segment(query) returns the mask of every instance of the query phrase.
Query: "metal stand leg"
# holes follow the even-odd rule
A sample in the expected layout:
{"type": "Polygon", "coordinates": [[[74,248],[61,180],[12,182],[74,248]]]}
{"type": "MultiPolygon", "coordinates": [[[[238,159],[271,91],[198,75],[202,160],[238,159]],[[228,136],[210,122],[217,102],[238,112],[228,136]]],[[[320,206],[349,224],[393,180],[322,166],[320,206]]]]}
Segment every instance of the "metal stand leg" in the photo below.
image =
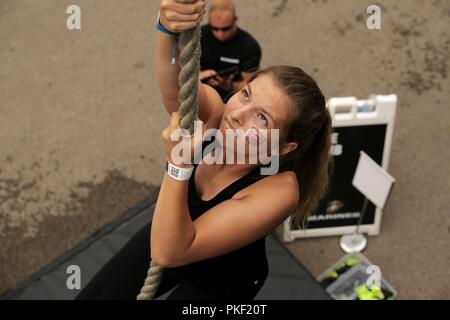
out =
{"type": "Polygon", "coordinates": [[[348,253],[359,252],[363,251],[367,244],[367,240],[365,236],[359,233],[360,226],[363,220],[366,211],[368,200],[365,196],[365,198],[358,223],[354,233],[350,235],[345,235],[340,238],[340,245],[344,252],[348,253]]]}

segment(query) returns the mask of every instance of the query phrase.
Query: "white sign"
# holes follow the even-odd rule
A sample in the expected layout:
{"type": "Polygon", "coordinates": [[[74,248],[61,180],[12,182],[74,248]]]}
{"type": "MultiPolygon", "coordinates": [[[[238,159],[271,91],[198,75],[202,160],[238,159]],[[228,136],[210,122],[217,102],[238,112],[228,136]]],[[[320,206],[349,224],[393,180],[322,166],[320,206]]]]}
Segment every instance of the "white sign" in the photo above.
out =
{"type": "Polygon", "coordinates": [[[360,157],[352,183],[355,187],[380,209],[384,208],[387,199],[394,183],[395,183],[395,179],[365,153],[361,150],[360,157]]]}

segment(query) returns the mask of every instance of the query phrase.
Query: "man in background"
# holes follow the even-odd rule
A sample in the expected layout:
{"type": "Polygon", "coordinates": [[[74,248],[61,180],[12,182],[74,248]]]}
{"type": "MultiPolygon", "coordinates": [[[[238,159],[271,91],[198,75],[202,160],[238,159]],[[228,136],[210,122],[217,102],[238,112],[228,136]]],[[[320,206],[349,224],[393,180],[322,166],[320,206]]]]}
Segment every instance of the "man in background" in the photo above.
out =
{"type": "Polygon", "coordinates": [[[231,0],[213,0],[209,10],[209,24],[202,27],[201,34],[202,32],[201,40],[202,54],[200,63],[201,67],[200,80],[208,84],[216,89],[224,101],[235,92],[240,90],[245,86],[251,75],[259,69],[261,58],[261,49],[257,41],[247,32],[239,28],[237,24],[238,18],[236,15],[235,3],[231,0]]]}

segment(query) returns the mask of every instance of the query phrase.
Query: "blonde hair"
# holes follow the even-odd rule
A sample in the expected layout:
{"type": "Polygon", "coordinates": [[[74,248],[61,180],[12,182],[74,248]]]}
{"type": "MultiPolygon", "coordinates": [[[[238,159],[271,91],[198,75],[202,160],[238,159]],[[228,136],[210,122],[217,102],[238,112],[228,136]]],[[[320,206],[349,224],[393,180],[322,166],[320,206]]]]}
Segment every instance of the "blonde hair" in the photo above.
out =
{"type": "Polygon", "coordinates": [[[317,207],[321,199],[327,192],[333,167],[332,157],[329,153],[331,143],[330,138],[332,130],[332,121],[326,105],[325,98],[315,80],[298,67],[286,66],[275,66],[259,71],[251,76],[250,82],[262,75],[269,75],[289,98],[291,115],[286,125],[287,129],[285,142],[298,142],[299,147],[286,155],[280,157],[280,172],[287,171],[294,171],[300,187],[299,202],[297,207],[291,214],[292,222],[298,226],[304,227],[308,217],[317,207]]]}

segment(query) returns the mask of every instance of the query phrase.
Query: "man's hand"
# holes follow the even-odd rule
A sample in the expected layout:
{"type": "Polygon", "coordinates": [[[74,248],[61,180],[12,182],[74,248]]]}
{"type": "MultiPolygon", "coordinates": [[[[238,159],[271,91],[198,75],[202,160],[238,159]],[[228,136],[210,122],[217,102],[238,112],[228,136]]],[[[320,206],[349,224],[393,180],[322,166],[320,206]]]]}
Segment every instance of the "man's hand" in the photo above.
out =
{"type": "Polygon", "coordinates": [[[174,32],[180,32],[194,28],[201,23],[205,13],[206,1],[204,0],[161,0],[160,5],[160,23],[168,29],[174,32]]]}
{"type": "Polygon", "coordinates": [[[231,90],[233,87],[233,80],[235,76],[235,74],[231,74],[226,76],[221,77],[219,76],[217,77],[219,84],[219,86],[225,90],[231,90]]]}
{"type": "Polygon", "coordinates": [[[235,74],[231,74],[226,76],[219,76],[215,70],[209,69],[210,70],[205,70],[201,72],[199,77],[200,81],[207,78],[211,77],[207,82],[207,84],[213,87],[220,87],[224,89],[225,90],[229,90],[233,88],[233,80],[235,76],[235,74]]]}
{"type": "Polygon", "coordinates": [[[207,78],[212,77],[207,82],[207,84],[214,87],[215,86],[219,86],[220,84],[220,83],[217,79],[217,73],[215,70],[209,69],[207,70],[201,71],[199,77],[200,81],[201,81],[207,78]]]}

